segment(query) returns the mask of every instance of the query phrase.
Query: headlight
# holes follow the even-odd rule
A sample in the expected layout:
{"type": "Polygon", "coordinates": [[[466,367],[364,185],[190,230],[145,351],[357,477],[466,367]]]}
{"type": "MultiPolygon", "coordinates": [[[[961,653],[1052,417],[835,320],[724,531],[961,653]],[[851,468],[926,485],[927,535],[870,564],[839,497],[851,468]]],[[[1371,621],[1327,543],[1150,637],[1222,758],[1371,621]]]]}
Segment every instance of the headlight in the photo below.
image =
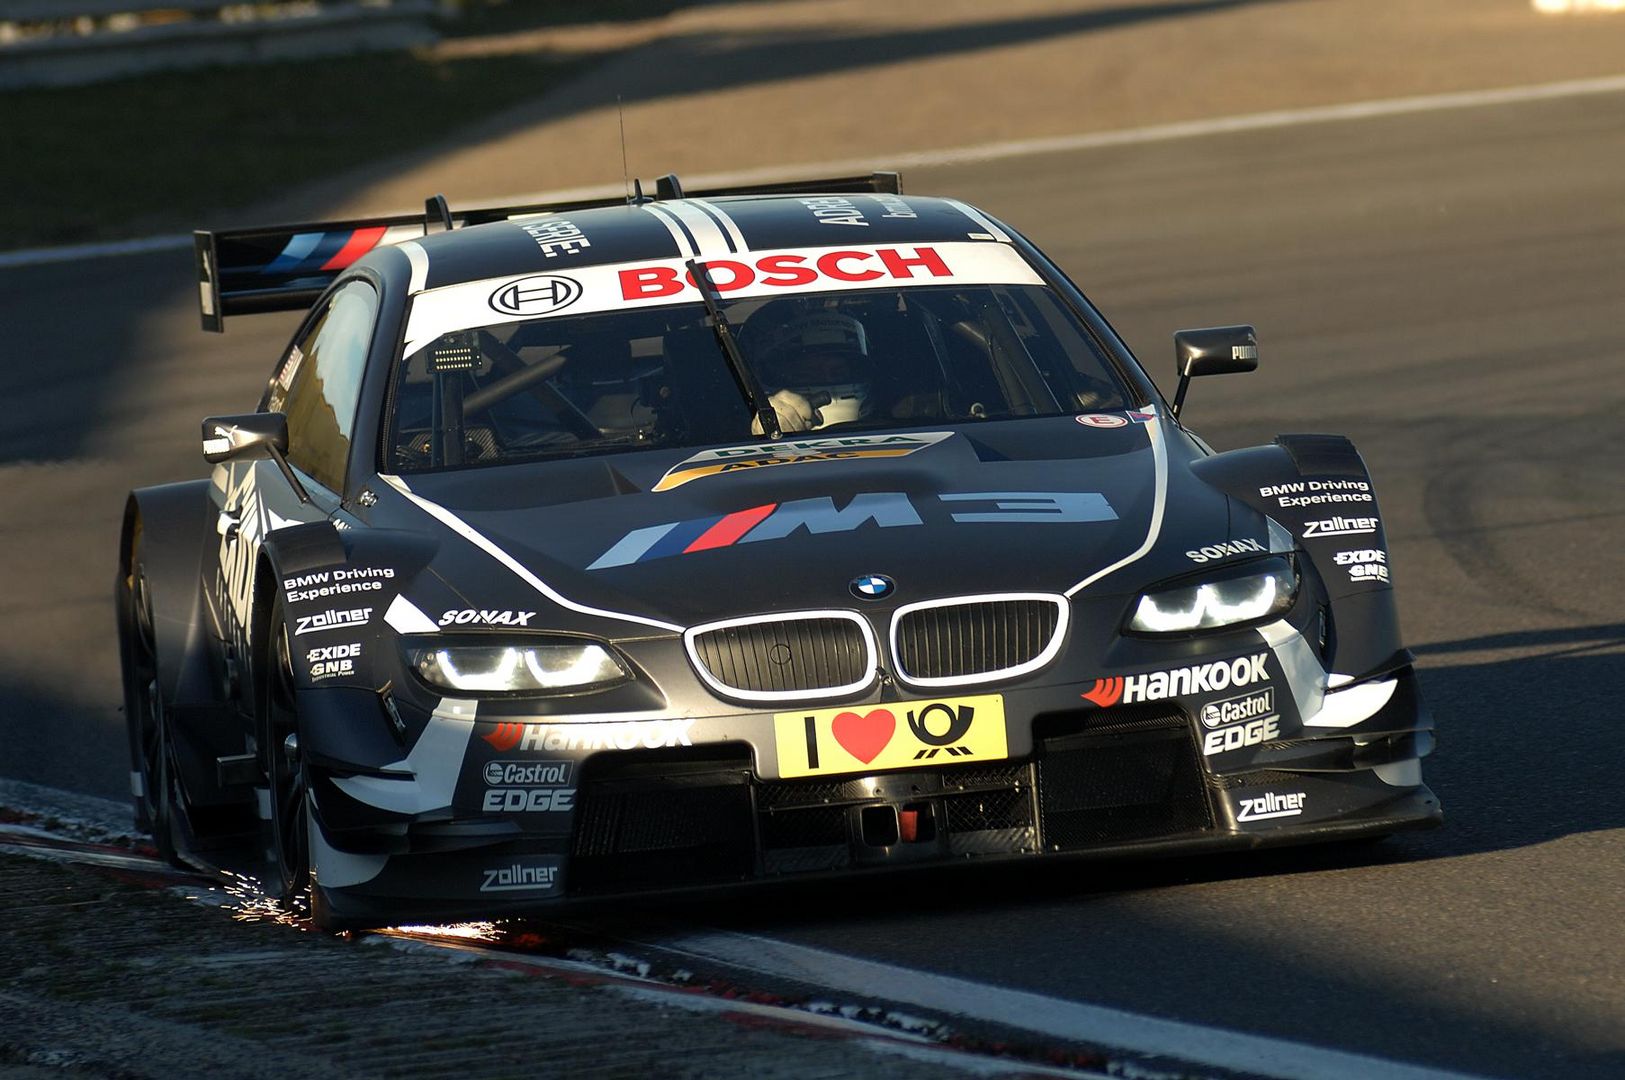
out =
{"type": "Polygon", "coordinates": [[[1291,608],[1298,586],[1296,568],[1290,559],[1277,556],[1248,563],[1228,576],[1184,585],[1141,595],[1129,626],[1130,631],[1145,633],[1173,633],[1197,631],[1259,621],[1281,614],[1291,608]]]}
{"type": "Polygon", "coordinates": [[[594,642],[557,639],[547,641],[421,645],[407,648],[409,662],[420,677],[430,684],[448,690],[471,692],[544,692],[601,688],[629,677],[627,670],[608,647],[594,642]]]}

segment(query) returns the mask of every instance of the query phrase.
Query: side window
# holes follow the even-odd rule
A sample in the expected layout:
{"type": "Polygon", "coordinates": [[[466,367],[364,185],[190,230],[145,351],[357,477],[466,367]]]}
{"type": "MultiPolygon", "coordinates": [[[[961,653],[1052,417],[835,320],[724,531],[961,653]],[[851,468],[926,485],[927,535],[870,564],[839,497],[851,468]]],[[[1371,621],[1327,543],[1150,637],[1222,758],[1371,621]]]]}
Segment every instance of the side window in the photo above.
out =
{"type": "Polygon", "coordinates": [[[363,372],[377,314],[378,295],[369,283],[357,280],[343,286],[290,349],[270,386],[267,409],[286,413],[289,427],[289,460],[316,481],[336,492],[342,489],[363,372]]]}

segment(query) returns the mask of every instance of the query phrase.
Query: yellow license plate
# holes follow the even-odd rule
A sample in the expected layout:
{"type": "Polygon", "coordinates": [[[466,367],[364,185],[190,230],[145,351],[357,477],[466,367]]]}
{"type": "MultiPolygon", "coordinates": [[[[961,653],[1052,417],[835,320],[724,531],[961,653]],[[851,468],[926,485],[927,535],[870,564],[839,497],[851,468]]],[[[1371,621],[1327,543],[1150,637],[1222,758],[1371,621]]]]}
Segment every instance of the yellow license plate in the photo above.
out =
{"type": "Polygon", "coordinates": [[[848,708],[777,713],[774,717],[779,776],[787,778],[871,772],[1005,759],[1008,752],[1002,694],[959,698],[947,698],[848,708]]]}

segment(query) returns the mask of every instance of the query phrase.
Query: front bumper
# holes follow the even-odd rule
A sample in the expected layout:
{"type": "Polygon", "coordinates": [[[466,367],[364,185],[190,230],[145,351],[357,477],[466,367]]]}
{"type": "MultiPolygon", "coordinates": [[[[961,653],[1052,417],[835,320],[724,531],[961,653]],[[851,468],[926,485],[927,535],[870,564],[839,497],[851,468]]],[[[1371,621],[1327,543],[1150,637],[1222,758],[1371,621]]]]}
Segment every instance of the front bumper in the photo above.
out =
{"type": "Polygon", "coordinates": [[[450,805],[414,810],[426,778],[349,777],[342,768],[313,764],[317,878],[335,920],[356,923],[534,914],[574,900],[866,873],[900,868],[1071,857],[1123,857],[1231,850],[1369,836],[1440,823],[1439,802],[1421,781],[1420,759],[1432,749],[1431,721],[1416,692],[1414,672],[1405,667],[1370,685],[1327,695],[1322,724],[1293,725],[1288,736],[1223,753],[1203,753],[1209,732],[1189,702],[1169,700],[1107,708],[1078,708],[1075,687],[1050,699],[1061,708],[1011,710],[1032,719],[1011,725],[1010,759],[806,779],[777,778],[736,721],[664,721],[589,740],[566,733],[566,726],[437,718],[448,746],[461,738],[450,805]],[[1346,702],[1378,702],[1368,715],[1352,714],[1346,702]]]}

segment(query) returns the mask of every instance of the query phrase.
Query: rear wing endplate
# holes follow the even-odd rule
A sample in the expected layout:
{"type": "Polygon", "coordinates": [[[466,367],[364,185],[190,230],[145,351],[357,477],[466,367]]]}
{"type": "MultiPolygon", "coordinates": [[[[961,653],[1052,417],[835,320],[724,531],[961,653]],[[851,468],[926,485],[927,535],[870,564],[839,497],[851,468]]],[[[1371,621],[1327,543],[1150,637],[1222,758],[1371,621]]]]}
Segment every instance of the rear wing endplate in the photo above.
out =
{"type": "Polygon", "coordinates": [[[228,316],[308,308],[340,271],[374,248],[421,237],[426,233],[424,216],[399,217],[275,226],[251,229],[194,232],[194,240],[203,330],[221,332],[228,316]]]}
{"type": "MultiPolygon", "coordinates": [[[[417,239],[432,232],[564,209],[558,203],[451,211],[441,195],[427,199],[425,214],[272,226],[246,229],[193,232],[202,328],[220,333],[228,316],[307,309],[343,269],[374,249],[417,239]]],[[[623,198],[610,198],[570,203],[569,208],[619,204],[623,198]]]]}

